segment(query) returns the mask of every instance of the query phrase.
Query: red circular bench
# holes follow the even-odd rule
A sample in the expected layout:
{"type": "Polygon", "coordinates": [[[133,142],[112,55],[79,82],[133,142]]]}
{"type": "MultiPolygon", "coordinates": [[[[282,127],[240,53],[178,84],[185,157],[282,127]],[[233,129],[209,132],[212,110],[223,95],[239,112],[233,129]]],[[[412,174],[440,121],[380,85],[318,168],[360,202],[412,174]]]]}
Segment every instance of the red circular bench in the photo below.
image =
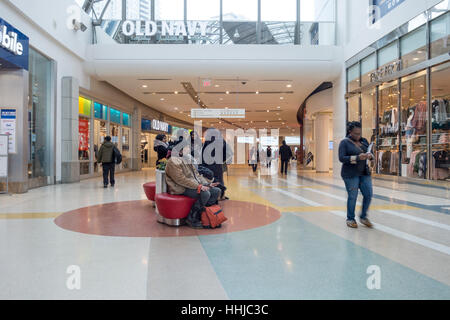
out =
{"type": "Polygon", "coordinates": [[[150,183],[146,183],[143,185],[144,191],[146,195],[148,200],[153,201],[155,201],[156,187],[156,183],[154,182],[148,182],[150,183]]]}
{"type": "Polygon", "coordinates": [[[166,193],[160,193],[155,196],[156,200],[156,205],[158,209],[159,213],[157,218],[159,222],[167,224],[171,226],[180,226],[184,224],[185,220],[189,213],[191,209],[196,200],[192,198],[184,196],[178,195],[173,195],[166,193]]]}

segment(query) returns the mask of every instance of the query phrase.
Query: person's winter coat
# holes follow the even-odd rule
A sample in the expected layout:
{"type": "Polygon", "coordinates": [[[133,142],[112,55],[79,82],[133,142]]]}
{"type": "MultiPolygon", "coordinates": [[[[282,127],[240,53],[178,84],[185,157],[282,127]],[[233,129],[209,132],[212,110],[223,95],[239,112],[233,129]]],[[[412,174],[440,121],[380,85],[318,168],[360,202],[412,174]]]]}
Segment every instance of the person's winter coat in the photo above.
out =
{"type": "Polygon", "coordinates": [[[113,150],[115,146],[111,141],[107,141],[109,142],[105,142],[102,144],[98,153],[98,160],[97,158],[98,163],[111,163],[114,161],[113,156],[113,150]]]}
{"type": "Polygon", "coordinates": [[[293,155],[292,156],[292,151],[290,147],[286,145],[282,145],[280,148],[279,154],[280,154],[282,162],[283,161],[287,161],[291,159],[293,155]]]}
{"type": "Polygon", "coordinates": [[[186,189],[196,189],[200,185],[207,185],[211,183],[211,182],[201,175],[199,173],[195,167],[190,159],[186,157],[171,157],[168,161],[165,169],[166,177],[166,181],[168,188],[169,194],[180,195],[184,193],[186,189]]]}

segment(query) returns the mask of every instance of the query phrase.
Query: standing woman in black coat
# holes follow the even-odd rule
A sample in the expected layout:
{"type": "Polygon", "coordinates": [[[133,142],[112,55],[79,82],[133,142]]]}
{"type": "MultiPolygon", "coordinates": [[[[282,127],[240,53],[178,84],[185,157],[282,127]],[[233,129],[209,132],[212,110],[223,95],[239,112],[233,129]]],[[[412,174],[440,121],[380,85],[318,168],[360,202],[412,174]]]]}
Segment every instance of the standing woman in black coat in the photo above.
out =
{"type": "Polygon", "coordinates": [[[367,140],[361,136],[361,122],[350,122],[347,127],[347,137],[340,142],[339,149],[339,159],[342,164],[341,175],[345,183],[346,189],[348,193],[347,208],[347,226],[353,228],[357,228],[357,224],[355,220],[355,210],[359,189],[363,195],[363,201],[362,212],[360,218],[360,222],[370,228],[374,227],[367,217],[367,213],[370,205],[373,194],[373,190],[370,169],[367,161],[375,159],[369,148],[369,144],[367,140]]]}
{"type": "Polygon", "coordinates": [[[158,165],[160,160],[166,158],[168,152],[168,148],[167,139],[166,135],[160,134],[158,135],[157,135],[155,140],[154,143],[154,151],[157,152],[158,158],[156,162],[156,165],[158,165]]]}

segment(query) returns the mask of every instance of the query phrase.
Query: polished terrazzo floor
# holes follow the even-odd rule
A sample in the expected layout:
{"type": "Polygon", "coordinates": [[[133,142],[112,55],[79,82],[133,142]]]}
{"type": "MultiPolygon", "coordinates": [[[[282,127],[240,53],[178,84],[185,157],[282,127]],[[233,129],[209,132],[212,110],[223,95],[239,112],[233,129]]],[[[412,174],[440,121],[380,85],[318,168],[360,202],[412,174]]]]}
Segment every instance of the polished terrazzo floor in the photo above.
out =
{"type": "Polygon", "coordinates": [[[116,188],[103,189],[100,178],[89,179],[76,184],[58,185],[36,189],[22,195],[0,196],[0,299],[337,299],[450,299],[450,192],[447,188],[374,180],[374,197],[369,215],[375,225],[374,229],[364,228],[350,229],[345,226],[346,194],[342,181],[327,174],[318,174],[291,169],[288,176],[280,176],[275,172],[258,171],[255,175],[248,167],[231,169],[225,179],[231,201],[222,203],[229,220],[221,231],[195,231],[185,227],[175,229],[156,223],[153,210],[142,189],[142,184],[155,179],[151,169],[117,175],[116,188]],[[69,285],[74,267],[78,270],[79,289],[69,285]],[[379,287],[372,285],[374,267],[379,287]]]}

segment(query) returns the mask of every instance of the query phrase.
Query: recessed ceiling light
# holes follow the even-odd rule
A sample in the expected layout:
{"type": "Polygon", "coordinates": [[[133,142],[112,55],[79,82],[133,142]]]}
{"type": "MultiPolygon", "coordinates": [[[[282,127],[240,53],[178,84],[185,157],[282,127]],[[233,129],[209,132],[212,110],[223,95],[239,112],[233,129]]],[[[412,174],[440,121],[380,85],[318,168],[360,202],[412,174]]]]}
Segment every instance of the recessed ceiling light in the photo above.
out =
{"type": "Polygon", "coordinates": [[[163,101],[166,99],[162,98],[159,100],[163,101]]]}
{"type": "Polygon", "coordinates": [[[157,93],[153,92],[152,95],[155,95],[157,93]]]}
{"type": "Polygon", "coordinates": [[[268,114],[270,111],[271,110],[267,110],[268,114]]]}
{"type": "Polygon", "coordinates": [[[143,88],[148,88],[148,85],[142,85],[143,88]]]}
{"type": "Polygon", "coordinates": [[[216,88],[220,87],[220,86],[216,84],[215,86],[216,88]]]}
{"type": "Polygon", "coordinates": [[[256,94],[259,94],[259,91],[256,91],[256,94]]]}
{"type": "Polygon", "coordinates": [[[420,59],[418,58],[413,58],[414,61],[418,61],[420,59]]]}
{"type": "Polygon", "coordinates": [[[284,98],[285,97],[280,97],[280,100],[283,100],[284,98]]]}
{"type": "Polygon", "coordinates": [[[178,110],[178,107],[173,108],[176,110],[178,110]]]}
{"type": "Polygon", "coordinates": [[[229,94],[229,91],[226,91],[226,94],[229,94]]]}
{"type": "Polygon", "coordinates": [[[223,98],[219,98],[220,101],[223,101],[223,98]]]}
{"type": "Polygon", "coordinates": [[[285,87],[290,88],[293,86],[290,84],[289,84],[285,87]]]}
{"type": "Polygon", "coordinates": [[[178,94],[178,91],[175,91],[174,94],[178,94]]]}
{"type": "Polygon", "coordinates": [[[280,109],[282,107],[278,106],[277,105],[277,109],[280,109]]]}

